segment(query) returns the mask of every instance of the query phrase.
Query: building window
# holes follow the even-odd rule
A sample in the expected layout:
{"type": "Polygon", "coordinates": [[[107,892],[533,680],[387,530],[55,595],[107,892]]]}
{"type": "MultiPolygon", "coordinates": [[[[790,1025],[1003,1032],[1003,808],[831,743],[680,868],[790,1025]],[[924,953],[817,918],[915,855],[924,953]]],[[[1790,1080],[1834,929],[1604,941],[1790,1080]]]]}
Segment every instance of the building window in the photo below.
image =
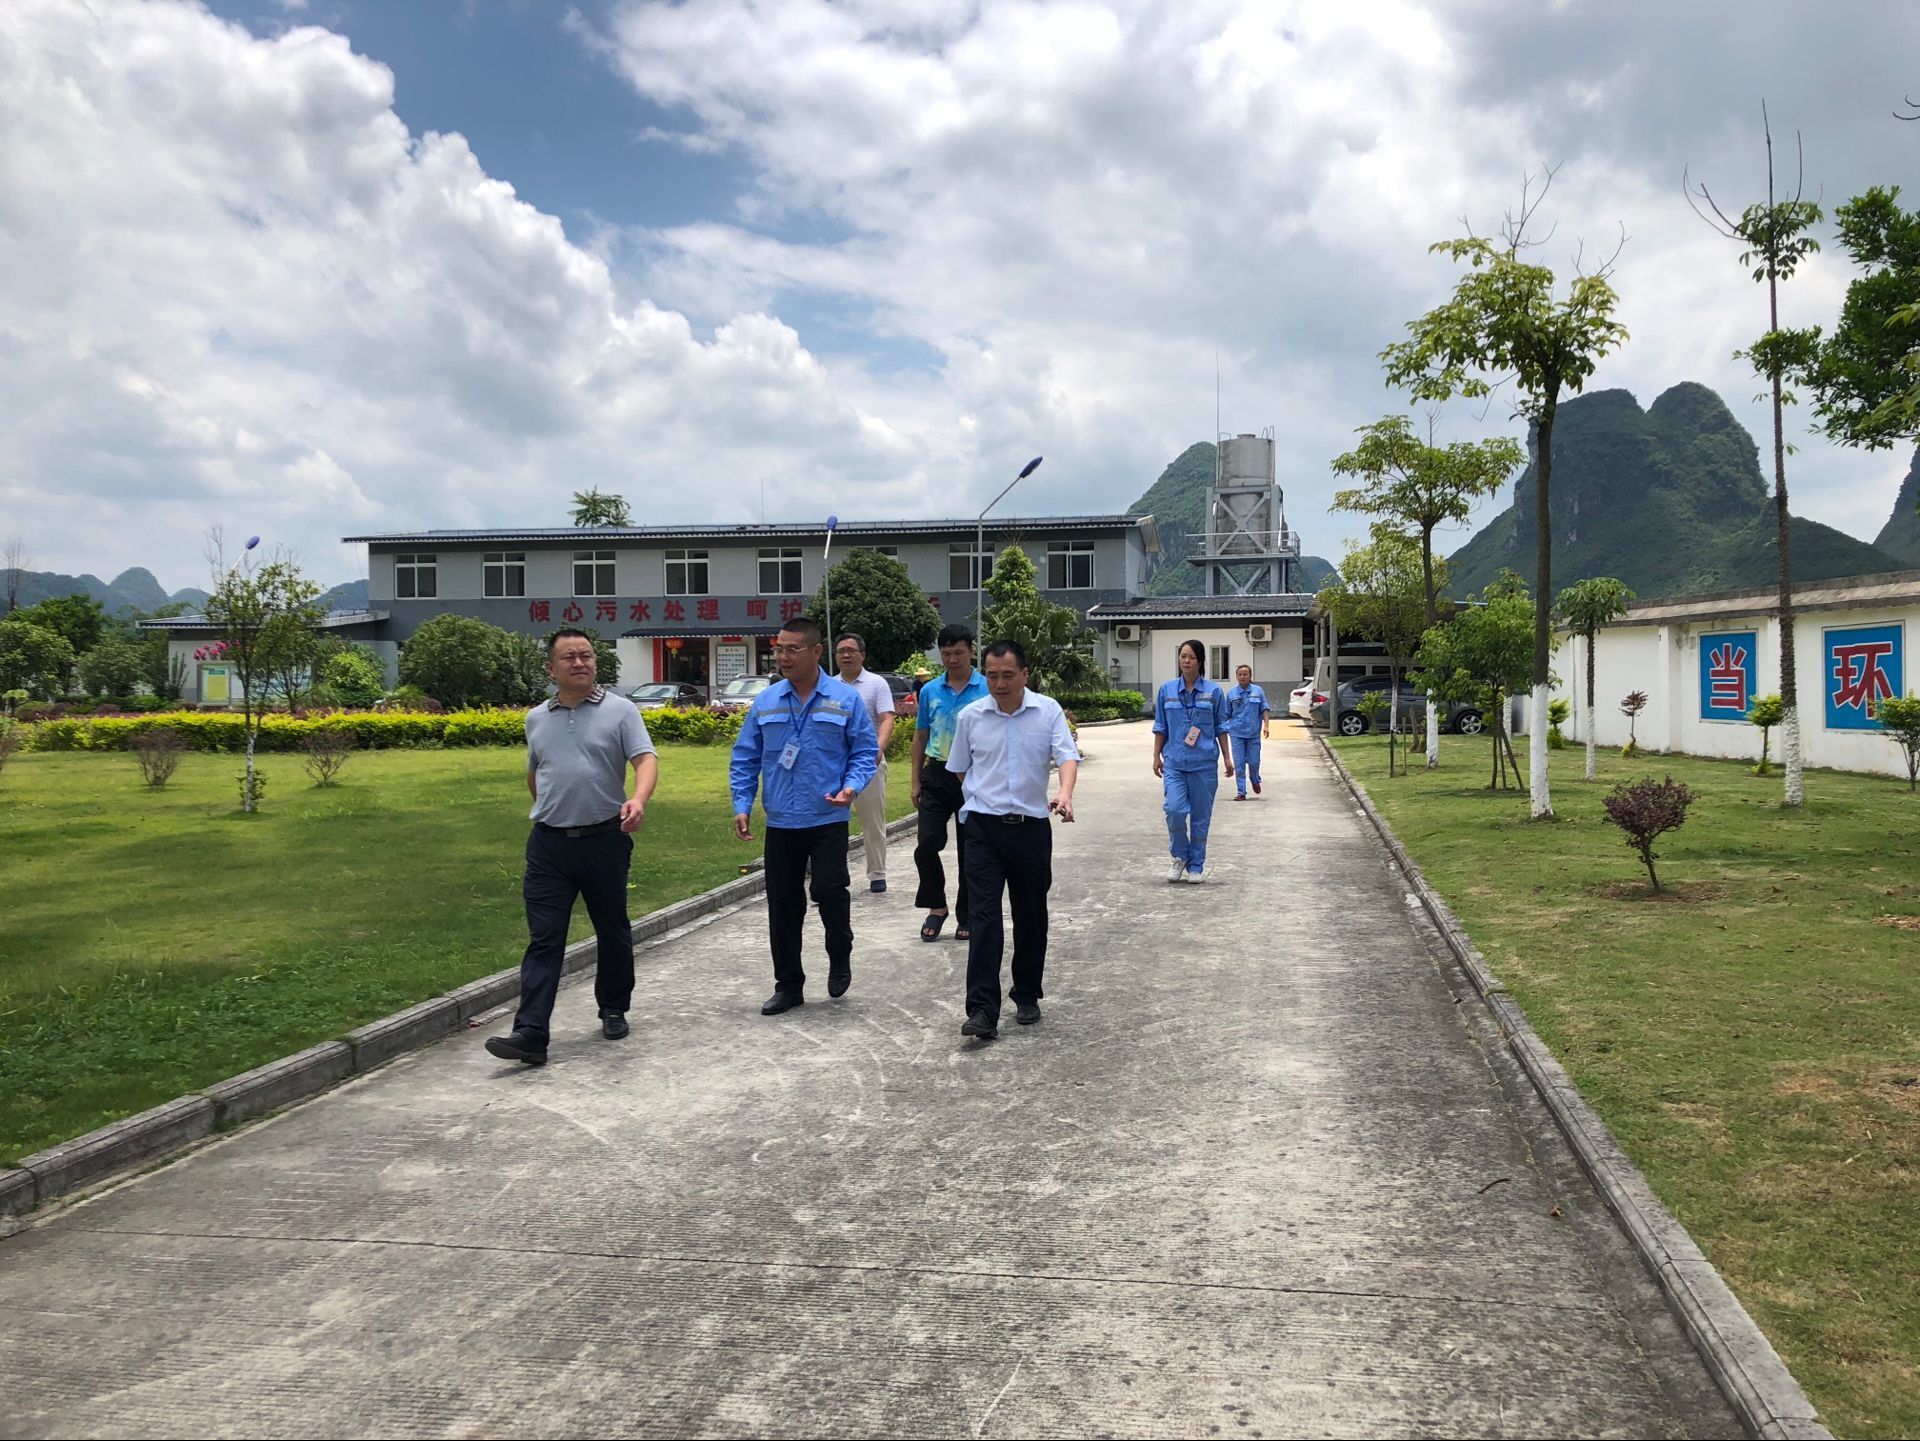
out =
{"type": "Polygon", "coordinates": [[[974,544],[965,542],[950,544],[950,591],[975,590],[993,575],[994,555],[991,550],[976,551],[974,544]]]}
{"type": "Polygon", "coordinates": [[[1053,590],[1078,590],[1094,588],[1094,542],[1087,540],[1049,542],[1047,551],[1048,569],[1047,588],[1053,590]]]}
{"type": "Polygon", "coordinates": [[[488,552],[483,554],[483,596],[489,598],[516,598],[525,596],[525,552],[488,552]]]}
{"type": "Polygon", "coordinates": [[[802,551],[798,548],[760,549],[759,554],[759,593],[763,595],[796,595],[802,592],[802,551]]]}
{"type": "Polygon", "coordinates": [[[665,594],[701,596],[709,594],[709,551],[699,550],[666,550],[665,594]]]}
{"type": "Polygon", "coordinates": [[[578,597],[592,597],[611,596],[615,594],[615,577],[614,552],[610,550],[598,551],[575,551],[573,555],[574,595],[578,597]]]}
{"type": "Polygon", "coordinates": [[[891,545],[881,545],[879,546],[863,546],[854,548],[869,550],[877,554],[898,559],[898,547],[891,545]]]}
{"type": "Polygon", "coordinates": [[[395,556],[395,597],[401,599],[437,598],[437,555],[429,553],[400,553],[395,556]]]}
{"type": "Polygon", "coordinates": [[[1208,677],[1224,683],[1231,679],[1231,666],[1230,649],[1226,646],[1211,646],[1209,650],[1208,677]]]}

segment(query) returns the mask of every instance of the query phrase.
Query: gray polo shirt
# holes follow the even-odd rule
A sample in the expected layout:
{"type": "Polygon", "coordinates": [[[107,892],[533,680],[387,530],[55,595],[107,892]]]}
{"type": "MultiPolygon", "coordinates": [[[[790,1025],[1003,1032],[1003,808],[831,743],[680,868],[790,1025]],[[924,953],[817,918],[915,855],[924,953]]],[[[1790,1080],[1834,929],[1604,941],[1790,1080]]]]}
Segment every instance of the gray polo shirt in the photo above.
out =
{"type": "Polygon", "coordinates": [[[630,700],[597,686],[580,704],[571,708],[561,705],[557,697],[531,709],[525,718],[529,772],[535,777],[536,799],[529,818],[548,825],[570,827],[594,824],[616,817],[630,794],[625,773],[633,757],[656,752],[640,713],[630,700]]]}

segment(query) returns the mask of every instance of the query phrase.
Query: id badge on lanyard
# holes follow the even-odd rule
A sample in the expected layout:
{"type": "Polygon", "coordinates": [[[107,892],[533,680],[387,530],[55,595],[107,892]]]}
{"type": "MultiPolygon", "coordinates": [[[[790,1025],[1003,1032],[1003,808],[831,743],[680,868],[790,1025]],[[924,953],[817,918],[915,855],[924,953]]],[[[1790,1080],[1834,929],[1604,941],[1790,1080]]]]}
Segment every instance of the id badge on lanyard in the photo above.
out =
{"type": "Polygon", "coordinates": [[[799,759],[802,742],[816,696],[809,698],[807,705],[797,713],[793,710],[790,697],[788,705],[790,720],[790,737],[779,756],[778,763],[783,770],[791,771],[799,759]]]}
{"type": "Polygon", "coordinates": [[[791,771],[797,762],[800,752],[800,747],[797,741],[789,740],[784,747],[778,759],[778,763],[782,769],[791,771]]]}

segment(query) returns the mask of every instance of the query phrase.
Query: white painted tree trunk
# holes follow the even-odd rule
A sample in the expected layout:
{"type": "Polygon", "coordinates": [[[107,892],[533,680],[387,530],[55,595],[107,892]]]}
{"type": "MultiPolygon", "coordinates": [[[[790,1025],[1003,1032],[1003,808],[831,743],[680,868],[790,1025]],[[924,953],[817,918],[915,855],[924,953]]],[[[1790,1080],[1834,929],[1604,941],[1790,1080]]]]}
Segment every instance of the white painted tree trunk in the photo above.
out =
{"type": "Polygon", "coordinates": [[[249,727],[246,743],[244,796],[243,801],[243,811],[252,813],[256,808],[255,773],[255,732],[249,727]]]}
{"type": "Polygon", "coordinates": [[[1435,696],[1430,691],[1427,695],[1426,718],[1426,767],[1431,770],[1439,767],[1439,721],[1435,696]]]}
{"type": "Polygon", "coordinates": [[[1784,801],[1787,806],[1796,807],[1804,805],[1804,786],[1802,745],[1797,703],[1785,706],[1782,724],[1785,771],[1785,786],[1784,801]]]}
{"type": "Polygon", "coordinates": [[[1544,682],[1533,686],[1529,730],[1530,754],[1530,812],[1533,819],[1547,819],[1553,816],[1549,791],[1548,757],[1549,751],[1546,742],[1547,711],[1549,700],[1549,686],[1544,682]]]}

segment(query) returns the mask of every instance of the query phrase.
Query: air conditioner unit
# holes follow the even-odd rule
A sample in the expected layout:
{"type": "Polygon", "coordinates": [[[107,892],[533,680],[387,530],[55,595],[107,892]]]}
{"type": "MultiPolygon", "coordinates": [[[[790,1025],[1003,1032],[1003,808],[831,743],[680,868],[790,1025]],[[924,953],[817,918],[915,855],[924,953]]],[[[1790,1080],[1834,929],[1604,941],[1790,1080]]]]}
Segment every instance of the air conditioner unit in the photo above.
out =
{"type": "Polygon", "coordinates": [[[1117,624],[1114,628],[1113,635],[1114,641],[1119,644],[1132,645],[1140,645],[1143,639],[1142,627],[1136,624],[1117,624]]]}
{"type": "Polygon", "coordinates": [[[1271,644],[1273,629],[1272,624],[1253,624],[1247,627],[1246,633],[1250,642],[1257,645],[1271,644]]]}

